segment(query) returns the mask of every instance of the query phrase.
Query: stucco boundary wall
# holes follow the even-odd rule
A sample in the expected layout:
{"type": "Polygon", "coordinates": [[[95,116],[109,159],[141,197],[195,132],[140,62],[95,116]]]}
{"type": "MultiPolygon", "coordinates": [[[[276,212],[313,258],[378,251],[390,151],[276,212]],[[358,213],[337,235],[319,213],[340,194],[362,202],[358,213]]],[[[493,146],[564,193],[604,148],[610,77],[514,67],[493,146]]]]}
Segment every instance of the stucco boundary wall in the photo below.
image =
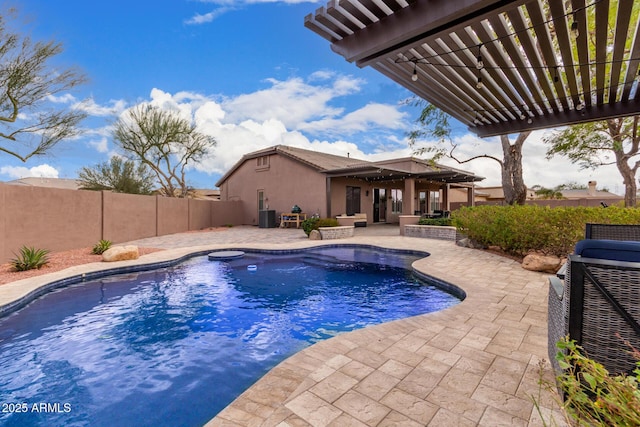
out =
{"type": "Polygon", "coordinates": [[[241,201],[218,201],[168,198],[160,196],[147,196],[95,191],[72,190],[0,184],[0,263],[6,263],[24,246],[57,251],[93,246],[102,238],[117,243],[144,238],[228,225],[239,225],[243,222],[241,201]]]}

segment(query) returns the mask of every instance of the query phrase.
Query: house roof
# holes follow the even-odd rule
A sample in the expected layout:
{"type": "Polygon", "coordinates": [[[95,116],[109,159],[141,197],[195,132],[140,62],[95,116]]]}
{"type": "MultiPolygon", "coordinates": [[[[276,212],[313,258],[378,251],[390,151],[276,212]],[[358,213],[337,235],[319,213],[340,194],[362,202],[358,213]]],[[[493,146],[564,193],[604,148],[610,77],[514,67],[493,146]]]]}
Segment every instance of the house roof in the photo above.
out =
{"type": "Polygon", "coordinates": [[[76,190],[79,189],[79,185],[78,181],[74,179],[58,178],[32,177],[27,177],[5,182],[5,184],[12,185],[28,186],[41,187],[76,190]]]}
{"type": "Polygon", "coordinates": [[[640,5],[639,1],[570,0],[331,0],[304,19],[304,25],[330,42],[331,49],[359,67],[369,66],[461,121],[479,136],[490,136],[640,114],[640,102],[637,78],[640,64],[640,5]]]}
{"type": "Polygon", "coordinates": [[[246,154],[225,174],[215,183],[218,187],[242,165],[245,161],[267,155],[280,154],[304,164],[313,169],[330,177],[350,177],[372,181],[385,181],[412,178],[421,178],[448,183],[471,182],[479,181],[485,179],[469,172],[429,162],[425,160],[411,157],[374,162],[288,146],[279,145],[246,154]]]}

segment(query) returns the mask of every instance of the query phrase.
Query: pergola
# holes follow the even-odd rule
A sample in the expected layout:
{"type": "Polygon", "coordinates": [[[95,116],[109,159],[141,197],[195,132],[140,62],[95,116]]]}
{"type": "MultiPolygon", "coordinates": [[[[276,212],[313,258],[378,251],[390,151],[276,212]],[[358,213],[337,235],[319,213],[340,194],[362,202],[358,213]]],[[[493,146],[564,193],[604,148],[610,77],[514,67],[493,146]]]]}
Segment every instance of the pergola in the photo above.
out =
{"type": "Polygon", "coordinates": [[[305,17],[305,26],[331,42],[331,49],[359,67],[370,66],[457,119],[479,136],[484,137],[640,114],[640,95],[638,91],[640,57],[639,0],[330,0],[326,6],[305,17]]]}

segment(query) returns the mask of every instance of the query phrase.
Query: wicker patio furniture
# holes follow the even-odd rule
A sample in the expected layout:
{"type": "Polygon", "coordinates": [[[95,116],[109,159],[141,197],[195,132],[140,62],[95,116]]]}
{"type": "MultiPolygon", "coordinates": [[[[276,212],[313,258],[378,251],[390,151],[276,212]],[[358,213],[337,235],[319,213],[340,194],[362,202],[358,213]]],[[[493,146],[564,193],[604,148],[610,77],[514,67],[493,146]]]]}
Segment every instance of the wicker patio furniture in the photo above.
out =
{"type": "Polygon", "coordinates": [[[587,225],[586,237],[592,237],[581,241],[576,245],[575,253],[569,256],[565,270],[550,278],[548,316],[549,356],[556,372],[561,372],[555,357],[557,351],[556,342],[567,335],[583,347],[587,356],[601,363],[612,373],[629,373],[635,368],[636,358],[630,354],[629,344],[640,350],[640,297],[640,225],[630,225],[616,226],[600,224],[587,225]]]}

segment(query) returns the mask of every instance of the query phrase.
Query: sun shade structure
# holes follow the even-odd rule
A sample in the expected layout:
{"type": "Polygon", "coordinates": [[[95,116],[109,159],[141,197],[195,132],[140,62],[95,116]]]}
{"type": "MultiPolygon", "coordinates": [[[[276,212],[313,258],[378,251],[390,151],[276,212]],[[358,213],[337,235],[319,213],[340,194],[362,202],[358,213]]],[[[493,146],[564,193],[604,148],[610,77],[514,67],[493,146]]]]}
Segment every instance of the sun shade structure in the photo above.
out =
{"type": "Polygon", "coordinates": [[[527,1],[471,0],[332,0],[305,18],[305,26],[331,42],[331,49],[359,67],[370,66],[467,125],[471,131],[483,137],[640,114],[640,101],[638,91],[640,57],[639,0],[539,0],[527,1]]]}

